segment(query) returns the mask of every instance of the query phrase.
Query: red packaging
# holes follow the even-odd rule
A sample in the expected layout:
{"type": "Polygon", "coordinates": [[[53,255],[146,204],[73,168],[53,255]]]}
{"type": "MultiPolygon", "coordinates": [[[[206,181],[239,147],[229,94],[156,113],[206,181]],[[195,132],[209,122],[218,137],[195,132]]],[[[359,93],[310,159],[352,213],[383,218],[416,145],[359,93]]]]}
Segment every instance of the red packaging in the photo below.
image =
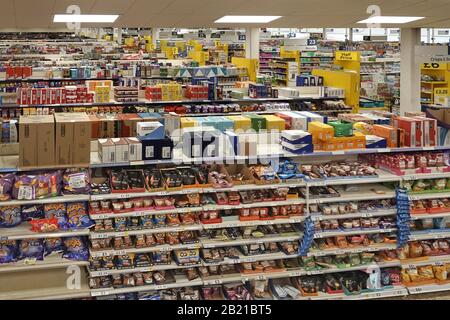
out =
{"type": "Polygon", "coordinates": [[[423,146],[426,147],[433,147],[437,146],[437,120],[432,118],[420,117],[418,116],[413,118],[418,119],[421,121],[421,126],[423,137],[423,146]]]}
{"type": "Polygon", "coordinates": [[[12,67],[6,67],[6,79],[10,79],[15,77],[15,75],[14,68],[12,67]]]}
{"type": "Polygon", "coordinates": [[[404,130],[404,147],[422,147],[423,145],[422,124],[421,120],[413,118],[405,117],[398,117],[394,120],[397,127],[404,130]]]}
{"type": "Polygon", "coordinates": [[[43,233],[52,232],[59,230],[58,223],[58,219],[54,218],[50,218],[52,219],[35,219],[30,221],[31,227],[32,225],[31,231],[39,233],[43,233]]]}
{"type": "Polygon", "coordinates": [[[14,76],[17,80],[18,79],[22,78],[23,74],[22,67],[18,66],[20,67],[14,67],[14,76]]]}

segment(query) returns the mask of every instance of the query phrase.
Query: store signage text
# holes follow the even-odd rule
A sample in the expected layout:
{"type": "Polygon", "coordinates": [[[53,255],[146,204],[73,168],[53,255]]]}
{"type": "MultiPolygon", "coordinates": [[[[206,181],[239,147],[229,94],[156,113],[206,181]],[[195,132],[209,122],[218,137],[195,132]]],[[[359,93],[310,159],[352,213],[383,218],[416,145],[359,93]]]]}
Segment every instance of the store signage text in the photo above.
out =
{"type": "Polygon", "coordinates": [[[358,60],[358,56],[357,52],[351,52],[341,51],[337,51],[336,54],[336,60],[351,61],[356,61],[358,60]]]}

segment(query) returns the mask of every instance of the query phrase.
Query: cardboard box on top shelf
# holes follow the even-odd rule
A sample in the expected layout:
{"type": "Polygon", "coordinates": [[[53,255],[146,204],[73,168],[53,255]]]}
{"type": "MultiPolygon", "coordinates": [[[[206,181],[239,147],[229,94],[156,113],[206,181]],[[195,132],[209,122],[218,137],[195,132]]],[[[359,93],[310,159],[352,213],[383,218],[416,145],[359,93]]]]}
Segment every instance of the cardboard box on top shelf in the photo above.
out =
{"type": "Polygon", "coordinates": [[[74,124],[74,151],[72,157],[72,163],[76,165],[90,165],[90,153],[91,131],[91,125],[89,117],[84,113],[77,113],[74,124]]]}
{"type": "Polygon", "coordinates": [[[136,131],[137,126],[137,122],[141,122],[143,120],[136,114],[120,114],[118,115],[117,116],[118,120],[117,124],[117,128],[116,132],[118,133],[118,137],[132,137],[136,136],[137,132],[136,131]]]}
{"type": "Polygon", "coordinates": [[[91,122],[91,138],[93,139],[97,139],[102,138],[102,124],[99,118],[96,114],[88,115],[88,116],[91,122]]]}
{"type": "Polygon", "coordinates": [[[55,145],[54,141],[55,137],[55,129],[53,116],[43,115],[39,116],[21,116],[19,122],[19,168],[24,168],[47,167],[55,164],[55,145]]]}
{"type": "Polygon", "coordinates": [[[90,164],[90,153],[91,129],[91,122],[89,116],[84,113],[71,113],[69,114],[58,113],[54,114],[56,126],[56,163],[60,165],[73,165],[86,166],[90,164]]]}
{"type": "Polygon", "coordinates": [[[117,137],[117,131],[116,133],[117,124],[116,124],[118,120],[117,116],[111,115],[97,115],[98,118],[100,122],[100,137],[98,138],[113,138],[117,137]]]}

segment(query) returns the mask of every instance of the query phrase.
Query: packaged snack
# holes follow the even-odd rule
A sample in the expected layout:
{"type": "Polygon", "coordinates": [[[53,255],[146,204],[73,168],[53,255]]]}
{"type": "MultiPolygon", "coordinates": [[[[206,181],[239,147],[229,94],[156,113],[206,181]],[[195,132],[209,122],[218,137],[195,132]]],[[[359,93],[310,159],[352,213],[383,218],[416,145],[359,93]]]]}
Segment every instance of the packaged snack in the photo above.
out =
{"type": "Polygon", "coordinates": [[[180,225],[180,221],[177,213],[169,213],[171,214],[167,214],[167,219],[166,217],[167,225],[170,226],[178,226],[180,225]]]}
{"type": "Polygon", "coordinates": [[[24,205],[22,208],[22,219],[23,221],[27,221],[33,219],[42,219],[45,217],[43,207],[42,205],[24,205]]]}
{"type": "Polygon", "coordinates": [[[83,261],[87,261],[89,257],[89,252],[86,244],[83,238],[81,237],[69,237],[64,239],[64,245],[65,249],[64,251],[63,258],[70,259],[68,260],[83,261]]]}
{"type": "Polygon", "coordinates": [[[433,266],[433,272],[436,278],[437,279],[441,281],[446,281],[447,279],[448,273],[447,275],[447,270],[445,266],[446,265],[441,265],[443,266],[433,266]]]}
{"type": "Polygon", "coordinates": [[[4,240],[0,241],[0,264],[10,263],[16,261],[17,257],[17,253],[18,245],[16,241],[12,240],[4,240]]]}
{"type": "Polygon", "coordinates": [[[82,202],[78,203],[67,203],[67,212],[69,228],[74,229],[81,229],[93,227],[94,223],[90,218],[87,212],[86,208],[86,204],[82,202]]]}
{"type": "Polygon", "coordinates": [[[24,259],[43,260],[44,254],[44,246],[42,240],[38,239],[25,239],[20,241],[19,240],[19,245],[18,250],[19,254],[18,259],[20,260],[24,259]]]}
{"type": "Polygon", "coordinates": [[[176,232],[168,232],[165,239],[166,243],[170,245],[178,245],[180,242],[178,238],[178,233],[176,232]]]}
{"type": "Polygon", "coordinates": [[[13,174],[7,174],[3,175],[0,175],[0,201],[6,201],[11,199],[11,195],[13,186],[15,181],[15,175],[13,174]]]}
{"type": "Polygon", "coordinates": [[[166,215],[162,214],[158,214],[154,215],[154,219],[153,217],[155,227],[164,227],[166,224],[166,215]]]}
{"type": "Polygon", "coordinates": [[[64,250],[64,246],[62,238],[46,238],[48,239],[44,239],[45,254],[46,256],[54,252],[61,252],[64,250]]]}
{"type": "Polygon", "coordinates": [[[54,218],[50,219],[35,219],[30,222],[31,226],[31,231],[39,233],[43,233],[54,232],[58,230],[59,230],[58,224],[58,220],[54,218]]]}
{"type": "Polygon", "coordinates": [[[0,227],[11,228],[20,225],[22,221],[22,217],[21,213],[20,206],[16,206],[12,205],[14,206],[1,206],[0,209],[0,227]]]}
{"type": "Polygon", "coordinates": [[[126,231],[127,229],[127,218],[123,217],[118,217],[114,219],[115,230],[121,232],[126,231]]]}
{"type": "Polygon", "coordinates": [[[90,177],[88,169],[68,169],[64,172],[63,179],[63,194],[90,194],[91,187],[90,182],[90,177]]]}
{"type": "Polygon", "coordinates": [[[127,254],[123,255],[120,255],[116,257],[116,263],[117,269],[126,269],[133,268],[134,266],[134,255],[132,254],[127,254]]]}
{"type": "Polygon", "coordinates": [[[68,221],[66,215],[66,205],[63,203],[59,203],[57,204],[45,204],[44,207],[44,212],[45,218],[49,219],[53,218],[57,219],[59,228],[63,230],[68,228],[68,221]]]}

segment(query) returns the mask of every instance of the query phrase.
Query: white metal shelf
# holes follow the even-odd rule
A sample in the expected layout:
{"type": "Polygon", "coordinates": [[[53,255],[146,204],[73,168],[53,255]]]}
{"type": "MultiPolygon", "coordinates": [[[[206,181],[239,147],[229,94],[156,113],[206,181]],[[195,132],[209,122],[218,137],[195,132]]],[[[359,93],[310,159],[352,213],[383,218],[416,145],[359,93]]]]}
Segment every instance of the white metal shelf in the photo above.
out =
{"type": "Polygon", "coordinates": [[[90,252],[91,257],[97,258],[98,257],[113,256],[130,254],[137,253],[145,253],[156,252],[161,251],[166,252],[174,250],[193,249],[200,248],[202,247],[200,243],[193,243],[195,244],[190,244],[168,245],[161,245],[150,247],[139,248],[119,249],[114,249],[98,250],[94,251],[92,249],[90,252]]]}
{"type": "Polygon", "coordinates": [[[330,231],[318,232],[314,234],[314,238],[317,239],[325,238],[329,237],[344,236],[368,234],[383,233],[388,233],[397,231],[397,229],[395,228],[388,228],[384,229],[380,228],[369,229],[357,228],[359,229],[351,230],[342,230],[330,231]]]}
{"type": "Polygon", "coordinates": [[[222,217],[223,221],[221,223],[209,224],[203,224],[201,228],[206,229],[231,228],[234,227],[244,227],[262,225],[290,224],[293,224],[303,222],[306,218],[305,216],[301,216],[288,218],[268,220],[260,220],[244,221],[240,221],[238,216],[233,216],[229,217],[222,217]]]}
{"type": "Polygon", "coordinates": [[[5,273],[18,272],[39,270],[46,269],[51,269],[66,268],[70,266],[87,266],[89,263],[86,261],[75,261],[62,258],[60,254],[51,254],[53,255],[46,256],[43,261],[38,261],[22,260],[17,262],[5,264],[0,264],[0,273],[5,273]]]}
{"type": "Polygon", "coordinates": [[[194,225],[178,226],[174,227],[156,228],[151,229],[131,230],[127,231],[107,232],[90,232],[90,239],[105,239],[111,237],[122,237],[136,235],[141,235],[157,233],[181,232],[186,231],[190,231],[201,230],[204,228],[199,223],[194,225]]]}
{"type": "Polygon", "coordinates": [[[81,236],[85,236],[89,235],[89,229],[79,229],[63,231],[63,230],[58,231],[54,232],[43,233],[39,233],[31,231],[31,225],[25,222],[20,225],[13,228],[0,228],[0,240],[9,240],[32,239],[57,238],[64,237],[81,236]]]}
{"type": "Polygon", "coordinates": [[[96,220],[111,219],[121,217],[139,217],[149,215],[169,214],[172,213],[180,213],[199,212],[204,211],[203,207],[190,207],[186,208],[176,208],[164,210],[148,210],[134,211],[123,213],[108,213],[90,214],[91,219],[96,220]]]}
{"type": "Polygon", "coordinates": [[[341,195],[338,197],[334,197],[313,199],[309,199],[307,203],[313,203],[320,204],[324,203],[343,202],[358,201],[373,200],[390,199],[395,197],[395,191],[381,185],[364,185],[360,186],[358,191],[349,192],[345,191],[341,188],[337,190],[341,195]],[[375,191],[371,190],[374,189],[375,191]]]}
{"type": "Polygon", "coordinates": [[[450,191],[446,191],[446,192],[427,193],[423,193],[419,194],[410,193],[409,198],[410,201],[419,200],[436,199],[449,198],[450,196],[450,191]]]}
{"type": "Polygon", "coordinates": [[[311,214],[311,219],[314,221],[319,221],[337,219],[343,219],[364,218],[387,216],[396,215],[397,212],[396,209],[387,209],[385,210],[377,210],[365,212],[359,212],[346,214],[332,215],[325,215],[321,214],[319,215],[315,214],[311,214]]]}
{"type": "Polygon", "coordinates": [[[438,256],[433,256],[423,257],[415,259],[412,259],[402,260],[401,263],[402,266],[408,268],[414,268],[419,266],[436,265],[440,265],[448,263],[450,263],[450,255],[442,255],[438,256]]]}
{"type": "Polygon", "coordinates": [[[290,234],[275,236],[267,236],[259,238],[238,239],[234,240],[224,241],[208,239],[202,239],[201,244],[203,248],[213,248],[231,246],[267,243],[270,242],[283,242],[296,241],[300,239],[300,233],[290,233],[290,234]]]}
{"type": "Polygon", "coordinates": [[[65,196],[60,196],[56,197],[43,199],[27,200],[18,200],[0,201],[0,206],[30,205],[37,204],[51,204],[55,203],[80,202],[85,202],[90,200],[90,196],[88,195],[63,195],[65,196]]]}
{"type": "Polygon", "coordinates": [[[410,241],[426,240],[431,239],[443,239],[450,238],[450,230],[433,230],[431,231],[423,231],[425,232],[417,231],[412,231],[410,236],[409,237],[410,241]]]}
{"type": "Polygon", "coordinates": [[[403,286],[393,286],[395,287],[376,291],[363,293],[356,295],[345,295],[344,293],[334,294],[329,294],[321,293],[317,296],[301,297],[297,300],[365,300],[381,298],[395,297],[408,296],[408,290],[403,286]]]}
{"type": "Polygon", "coordinates": [[[417,214],[411,214],[410,216],[411,220],[415,220],[428,219],[436,218],[449,217],[450,215],[450,211],[448,212],[435,213],[417,214]]]}
{"type": "Polygon", "coordinates": [[[363,246],[344,248],[346,249],[341,249],[337,248],[320,250],[311,250],[309,251],[308,256],[313,256],[318,257],[323,256],[343,254],[356,253],[370,252],[374,252],[386,250],[392,250],[396,249],[396,244],[382,244],[380,245],[370,245],[365,247],[363,246]]]}
{"type": "Polygon", "coordinates": [[[409,294],[417,294],[432,293],[446,291],[450,291],[450,283],[445,283],[447,284],[434,284],[422,285],[411,287],[407,287],[409,294]]]}

